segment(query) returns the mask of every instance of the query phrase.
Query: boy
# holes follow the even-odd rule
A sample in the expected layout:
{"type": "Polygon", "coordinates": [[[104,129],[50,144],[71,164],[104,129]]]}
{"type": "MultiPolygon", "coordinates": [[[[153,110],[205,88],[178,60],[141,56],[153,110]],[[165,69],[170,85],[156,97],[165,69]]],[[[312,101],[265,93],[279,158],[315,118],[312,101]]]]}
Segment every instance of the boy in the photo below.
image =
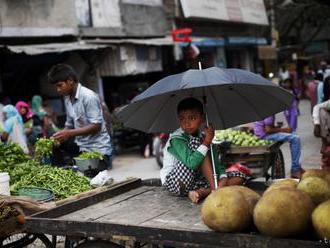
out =
{"type": "Polygon", "coordinates": [[[67,116],[64,130],[58,132],[53,135],[53,138],[61,143],[66,141],[70,138],[75,138],[75,141],[79,147],[80,152],[86,151],[89,152],[99,152],[103,155],[103,159],[99,164],[98,170],[112,169],[112,151],[111,140],[106,128],[106,125],[103,117],[100,99],[96,93],[80,84],[76,73],[70,65],[63,64],[59,64],[52,67],[48,74],[48,78],[50,83],[55,85],[58,93],[64,96],[64,100],[67,116]]]}
{"type": "MultiPolygon", "coordinates": [[[[188,98],[181,101],[178,105],[177,112],[180,128],[171,134],[164,148],[164,154],[163,167],[160,173],[161,180],[164,187],[172,194],[182,196],[188,196],[193,203],[197,203],[211,193],[215,188],[211,158],[209,151],[214,135],[214,129],[211,127],[204,128],[204,137],[200,134],[200,129],[205,120],[202,103],[198,100],[194,98],[188,98]]],[[[219,188],[228,185],[241,184],[245,181],[243,177],[237,177],[237,172],[234,177],[227,179],[224,167],[220,165],[216,149],[213,149],[214,153],[214,160],[217,174],[219,178],[218,182],[219,188]]]]}

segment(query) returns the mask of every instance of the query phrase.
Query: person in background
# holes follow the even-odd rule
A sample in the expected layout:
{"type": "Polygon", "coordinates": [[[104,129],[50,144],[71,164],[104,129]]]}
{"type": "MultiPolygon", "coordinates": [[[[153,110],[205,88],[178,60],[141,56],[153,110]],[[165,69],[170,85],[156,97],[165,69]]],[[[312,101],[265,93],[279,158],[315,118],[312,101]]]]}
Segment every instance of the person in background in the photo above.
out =
{"type": "Polygon", "coordinates": [[[298,109],[298,97],[295,90],[293,84],[293,80],[290,78],[286,78],[281,84],[282,87],[289,91],[294,95],[294,99],[290,107],[284,111],[284,114],[287,121],[288,125],[291,129],[294,134],[297,130],[298,120],[298,114],[299,116],[298,109]]]}
{"type": "Polygon", "coordinates": [[[48,136],[49,120],[47,114],[47,113],[43,107],[42,106],[42,97],[38,95],[36,95],[32,97],[32,104],[31,104],[33,115],[34,122],[34,126],[38,126],[40,130],[41,127],[41,134],[37,136],[46,137],[50,137],[48,136]]]}
{"type": "Polygon", "coordinates": [[[23,101],[18,101],[15,106],[17,110],[20,114],[22,118],[24,125],[24,133],[28,136],[32,133],[33,125],[33,118],[32,120],[33,115],[32,111],[30,108],[29,104],[23,101]]]}
{"type": "Polygon", "coordinates": [[[322,102],[324,102],[330,99],[330,73],[328,76],[327,74],[325,78],[324,76],[323,85],[323,97],[322,102]]]}
{"type": "Polygon", "coordinates": [[[310,99],[311,109],[311,114],[312,112],[314,107],[317,103],[318,99],[317,92],[318,92],[317,88],[318,90],[318,84],[320,82],[314,79],[308,82],[308,94],[310,99]]]}
{"type": "Polygon", "coordinates": [[[323,78],[326,78],[330,73],[330,68],[328,66],[327,62],[323,60],[323,61],[320,62],[320,69],[316,72],[323,74],[323,78]]]}
{"type": "Polygon", "coordinates": [[[103,160],[100,161],[98,170],[102,171],[106,169],[110,170],[112,167],[112,150],[111,139],[107,131],[105,122],[103,117],[102,108],[99,96],[91,90],[83,86],[79,83],[77,74],[71,66],[64,64],[57,64],[50,69],[48,73],[48,79],[51,84],[55,85],[58,93],[64,96],[64,100],[67,117],[64,130],[56,132],[52,137],[56,140],[62,143],[71,138],[75,138],[75,141],[79,148],[79,152],[100,152],[103,156],[103,160]]]}
{"type": "Polygon", "coordinates": [[[315,79],[318,83],[317,92],[317,104],[321,103],[323,102],[324,94],[323,90],[324,88],[323,78],[323,74],[319,73],[317,73],[315,77],[315,79]]]}
{"type": "Polygon", "coordinates": [[[48,124],[46,128],[47,128],[46,133],[46,137],[50,137],[55,133],[60,130],[57,126],[57,115],[49,103],[48,98],[42,98],[42,109],[46,112],[47,124],[48,124]]]}
{"type": "Polygon", "coordinates": [[[301,168],[300,158],[301,154],[301,148],[300,137],[292,132],[291,128],[286,128],[276,127],[274,123],[275,123],[275,116],[271,116],[263,120],[254,123],[254,134],[260,138],[273,141],[277,141],[288,142],[290,143],[291,159],[291,178],[295,178],[300,179],[305,170],[301,168]]]}
{"type": "Polygon", "coordinates": [[[22,148],[25,153],[29,153],[28,147],[27,146],[26,137],[24,133],[24,126],[22,118],[15,107],[12,105],[7,105],[3,108],[4,122],[4,129],[1,135],[1,140],[4,142],[12,142],[17,144],[22,148]]]}
{"type": "Polygon", "coordinates": [[[283,64],[280,68],[279,73],[279,77],[281,81],[283,81],[288,78],[289,78],[289,71],[288,71],[286,66],[284,65],[283,64]]]}
{"type": "Polygon", "coordinates": [[[329,106],[326,108],[321,108],[320,111],[320,127],[321,131],[320,135],[322,142],[321,151],[320,149],[321,157],[321,169],[325,170],[330,171],[330,112],[329,114],[330,109],[329,106]]]}

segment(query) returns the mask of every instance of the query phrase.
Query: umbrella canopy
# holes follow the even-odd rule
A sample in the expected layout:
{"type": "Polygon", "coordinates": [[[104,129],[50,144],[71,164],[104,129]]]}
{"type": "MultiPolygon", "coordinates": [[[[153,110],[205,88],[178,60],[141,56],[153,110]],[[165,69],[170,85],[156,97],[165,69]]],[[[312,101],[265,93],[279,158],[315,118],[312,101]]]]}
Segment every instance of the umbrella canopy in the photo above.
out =
{"type": "Polygon", "coordinates": [[[178,123],[176,110],[179,102],[185,98],[190,97],[194,97],[200,100],[206,99],[205,109],[210,123],[212,123],[215,129],[223,129],[263,119],[288,108],[293,100],[292,94],[262,77],[248,71],[237,69],[223,69],[215,67],[201,70],[189,70],[182,73],[169,76],[162,79],[151,86],[132,100],[130,104],[126,105],[119,110],[116,114],[119,120],[123,122],[125,126],[151,133],[162,132],[170,133],[179,127],[178,123]]]}

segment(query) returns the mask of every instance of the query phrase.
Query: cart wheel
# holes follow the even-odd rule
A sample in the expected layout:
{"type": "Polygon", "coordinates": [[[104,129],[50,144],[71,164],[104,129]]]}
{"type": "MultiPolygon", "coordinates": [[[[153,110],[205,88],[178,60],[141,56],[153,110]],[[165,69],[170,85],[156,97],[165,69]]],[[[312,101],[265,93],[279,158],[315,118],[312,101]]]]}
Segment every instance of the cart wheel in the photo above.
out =
{"type": "Polygon", "coordinates": [[[281,150],[279,149],[277,153],[276,152],[273,158],[271,172],[271,177],[272,179],[276,179],[285,178],[285,164],[283,154],[281,150]]]}
{"type": "Polygon", "coordinates": [[[43,234],[32,234],[28,233],[26,234],[15,234],[9,237],[4,240],[2,240],[2,245],[0,242],[0,247],[7,248],[14,248],[25,247],[33,243],[38,239],[44,244],[46,248],[51,248],[55,247],[56,243],[55,245],[43,234]]]}
{"type": "Polygon", "coordinates": [[[160,139],[155,146],[155,155],[157,163],[161,169],[163,166],[163,155],[164,157],[163,151],[166,143],[165,143],[160,139]]]}
{"type": "Polygon", "coordinates": [[[79,248],[123,248],[124,246],[119,245],[115,243],[108,241],[100,241],[97,240],[93,241],[87,241],[77,246],[79,248]]]}

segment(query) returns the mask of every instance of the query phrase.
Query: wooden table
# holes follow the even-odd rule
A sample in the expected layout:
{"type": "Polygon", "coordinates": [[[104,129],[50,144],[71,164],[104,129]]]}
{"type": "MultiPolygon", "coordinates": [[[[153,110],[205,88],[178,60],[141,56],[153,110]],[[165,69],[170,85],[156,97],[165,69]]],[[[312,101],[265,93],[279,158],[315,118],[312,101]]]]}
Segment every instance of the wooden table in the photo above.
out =
{"type": "Polygon", "coordinates": [[[276,239],[264,236],[250,231],[246,233],[219,233],[211,230],[202,223],[200,211],[202,204],[193,204],[187,198],[171,196],[160,187],[149,181],[142,181],[138,179],[133,179],[116,185],[107,191],[71,202],[50,210],[32,216],[27,219],[26,228],[28,232],[37,233],[44,233],[54,235],[62,235],[70,237],[93,237],[97,239],[128,238],[140,242],[146,242],[156,244],[165,244],[177,247],[273,247],[317,247],[318,242],[304,240],[282,239],[276,239]]]}

